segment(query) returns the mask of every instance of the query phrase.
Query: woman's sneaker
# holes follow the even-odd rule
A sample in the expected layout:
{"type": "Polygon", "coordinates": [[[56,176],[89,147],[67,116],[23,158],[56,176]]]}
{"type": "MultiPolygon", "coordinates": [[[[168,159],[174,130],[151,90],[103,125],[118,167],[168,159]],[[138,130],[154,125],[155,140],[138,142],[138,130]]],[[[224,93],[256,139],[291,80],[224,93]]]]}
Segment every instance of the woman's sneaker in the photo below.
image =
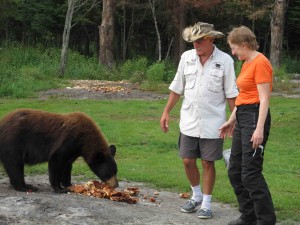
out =
{"type": "Polygon", "coordinates": [[[197,202],[195,200],[191,199],[187,201],[185,205],[181,206],[181,211],[186,213],[190,213],[194,211],[197,206],[199,206],[202,202],[203,201],[197,202]]]}
{"type": "Polygon", "coordinates": [[[210,219],[212,216],[212,210],[203,208],[202,208],[198,210],[197,213],[196,212],[198,218],[203,219],[210,219]]]}

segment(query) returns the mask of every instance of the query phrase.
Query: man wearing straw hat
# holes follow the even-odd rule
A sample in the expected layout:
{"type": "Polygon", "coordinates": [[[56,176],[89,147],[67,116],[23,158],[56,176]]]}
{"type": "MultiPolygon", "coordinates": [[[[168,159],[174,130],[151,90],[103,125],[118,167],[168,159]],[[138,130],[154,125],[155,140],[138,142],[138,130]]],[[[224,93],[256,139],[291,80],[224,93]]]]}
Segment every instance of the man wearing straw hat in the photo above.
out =
{"type": "Polygon", "coordinates": [[[231,111],[233,110],[235,98],[238,94],[235,82],[234,62],[232,58],[227,54],[219,50],[214,44],[214,39],[223,37],[224,34],[215,30],[213,25],[207,23],[199,22],[192,26],[188,27],[183,30],[182,36],[185,41],[193,43],[194,48],[183,53],[174,79],[169,87],[170,93],[168,101],[161,117],[160,124],[161,128],[164,132],[168,132],[169,128],[169,113],[179,100],[180,96],[184,96],[181,108],[180,117],[179,155],[182,159],[186,174],[192,189],[192,197],[181,207],[181,211],[187,213],[194,212],[199,205],[200,207],[196,214],[200,219],[208,219],[212,217],[211,200],[216,175],[214,161],[222,159],[223,140],[219,138],[219,128],[226,120],[226,101],[231,111]],[[202,170],[202,189],[200,183],[200,172],[197,166],[197,159],[201,158],[202,170]]]}

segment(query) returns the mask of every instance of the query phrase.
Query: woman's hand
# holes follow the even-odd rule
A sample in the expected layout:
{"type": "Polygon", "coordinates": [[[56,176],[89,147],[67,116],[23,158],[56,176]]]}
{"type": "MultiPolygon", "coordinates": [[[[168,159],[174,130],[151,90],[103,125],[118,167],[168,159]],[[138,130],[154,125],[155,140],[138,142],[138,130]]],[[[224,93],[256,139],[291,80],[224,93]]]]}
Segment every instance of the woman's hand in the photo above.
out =
{"type": "Polygon", "coordinates": [[[219,137],[223,139],[227,138],[225,137],[229,137],[231,138],[233,134],[233,131],[235,126],[235,122],[233,121],[228,121],[224,123],[219,129],[219,137]]]}
{"type": "Polygon", "coordinates": [[[255,149],[256,149],[260,146],[258,145],[261,145],[263,141],[264,136],[263,138],[264,130],[262,129],[256,128],[253,134],[251,140],[252,144],[252,148],[255,149]]]}

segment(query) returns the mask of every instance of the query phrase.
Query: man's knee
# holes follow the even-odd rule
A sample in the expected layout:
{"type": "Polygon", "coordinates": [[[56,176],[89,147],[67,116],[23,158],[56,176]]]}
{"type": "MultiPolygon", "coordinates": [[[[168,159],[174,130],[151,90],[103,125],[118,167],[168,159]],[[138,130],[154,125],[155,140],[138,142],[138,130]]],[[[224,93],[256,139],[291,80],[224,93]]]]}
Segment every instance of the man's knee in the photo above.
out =
{"type": "Polygon", "coordinates": [[[191,168],[197,166],[196,161],[196,159],[185,158],[181,159],[183,160],[183,165],[184,163],[185,168],[191,168]]]}
{"type": "Polygon", "coordinates": [[[214,161],[210,161],[202,160],[201,163],[202,163],[202,167],[204,168],[211,169],[209,168],[214,168],[214,161]]]}

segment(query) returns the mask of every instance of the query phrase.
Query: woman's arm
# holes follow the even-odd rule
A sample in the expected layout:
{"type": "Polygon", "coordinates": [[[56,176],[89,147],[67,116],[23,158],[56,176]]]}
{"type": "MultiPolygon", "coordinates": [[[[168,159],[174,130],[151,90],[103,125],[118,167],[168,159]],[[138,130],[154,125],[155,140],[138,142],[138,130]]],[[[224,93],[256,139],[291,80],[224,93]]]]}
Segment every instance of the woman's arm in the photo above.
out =
{"type": "Polygon", "coordinates": [[[220,134],[219,132],[219,137],[224,139],[227,137],[225,136],[232,137],[232,134],[234,129],[236,118],[236,112],[237,108],[235,106],[234,109],[233,109],[230,117],[227,122],[226,122],[219,128],[220,134]]]}
{"type": "Polygon", "coordinates": [[[269,106],[270,96],[271,94],[270,83],[261,83],[263,84],[258,84],[257,87],[259,94],[260,104],[259,111],[259,115],[258,120],[255,131],[254,132],[251,139],[253,149],[257,149],[259,145],[261,145],[263,141],[264,135],[263,137],[264,131],[264,126],[268,112],[269,106]]]}

